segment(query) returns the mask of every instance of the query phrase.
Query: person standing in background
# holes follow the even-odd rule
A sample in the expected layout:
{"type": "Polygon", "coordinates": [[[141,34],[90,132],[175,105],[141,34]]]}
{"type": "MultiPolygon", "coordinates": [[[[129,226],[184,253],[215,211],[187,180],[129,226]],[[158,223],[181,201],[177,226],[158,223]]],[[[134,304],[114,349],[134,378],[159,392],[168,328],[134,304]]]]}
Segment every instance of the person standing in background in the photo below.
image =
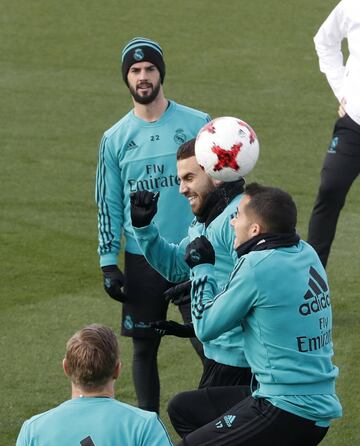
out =
{"type": "Polygon", "coordinates": [[[339,118],[335,124],[332,140],[329,147],[323,164],[319,190],[309,222],[308,241],[317,252],[325,268],[326,267],[331,246],[335,235],[338,218],[341,210],[344,205],[347,193],[360,171],[360,2],[356,0],[341,0],[321,26],[314,38],[316,50],[319,58],[320,70],[326,75],[328,82],[340,104],[338,110],[339,118]],[[346,37],[348,42],[349,56],[344,67],[341,43],[346,37]]]}
{"type": "MultiPolygon", "coordinates": [[[[98,210],[99,253],[105,291],[112,298],[123,303],[121,334],[133,338],[133,379],[139,408],[159,412],[160,385],[157,364],[157,354],[161,339],[150,326],[150,321],[166,319],[168,303],[162,295],[172,285],[147,263],[134,237],[130,216],[130,194],[138,191],[147,190],[160,194],[156,219],[161,235],[175,244],[183,238],[192,219],[191,210],[186,200],[178,192],[179,182],[176,170],[176,152],[179,145],[196,136],[198,132],[211,118],[205,113],[182,105],[165,98],[163,90],[165,67],[162,48],[156,41],[138,37],[129,41],[122,50],[122,76],[132,96],[133,109],[104,133],[100,145],[96,179],[96,199],[98,210]],[[124,236],[125,264],[124,273],[117,267],[121,236],[124,236]]],[[[190,304],[179,307],[185,322],[191,321],[190,304]]],[[[201,343],[193,337],[192,342],[201,357],[202,353],[201,343]]]]}

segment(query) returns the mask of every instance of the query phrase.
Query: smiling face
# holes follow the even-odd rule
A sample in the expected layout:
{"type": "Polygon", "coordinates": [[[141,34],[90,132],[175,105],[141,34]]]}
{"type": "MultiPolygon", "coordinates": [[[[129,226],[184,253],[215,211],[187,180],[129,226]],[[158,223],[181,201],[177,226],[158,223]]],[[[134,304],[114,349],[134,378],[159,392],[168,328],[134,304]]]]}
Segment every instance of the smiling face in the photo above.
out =
{"type": "Polygon", "coordinates": [[[154,101],[157,97],[161,88],[162,88],[159,69],[155,65],[149,62],[139,62],[132,65],[129,70],[127,77],[128,84],[130,92],[135,102],[145,105],[154,101]]]}
{"type": "Polygon", "coordinates": [[[235,234],[234,249],[238,248],[239,246],[254,237],[258,235],[262,232],[260,221],[255,215],[252,211],[247,208],[247,205],[251,199],[251,197],[247,195],[244,195],[239,204],[237,210],[237,214],[231,221],[235,234]]]}
{"type": "Polygon", "coordinates": [[[192,211],[195,215],[199,215],[203,207],[205,201],[209,193],[215,190],[216,186],[215,187],[216,182],[207,175],[197,162],[195,156],[192,156],[188,158],[177,160],[177,170],[180,181],[180,193],[184,195],[189,201],[192,211]]]}

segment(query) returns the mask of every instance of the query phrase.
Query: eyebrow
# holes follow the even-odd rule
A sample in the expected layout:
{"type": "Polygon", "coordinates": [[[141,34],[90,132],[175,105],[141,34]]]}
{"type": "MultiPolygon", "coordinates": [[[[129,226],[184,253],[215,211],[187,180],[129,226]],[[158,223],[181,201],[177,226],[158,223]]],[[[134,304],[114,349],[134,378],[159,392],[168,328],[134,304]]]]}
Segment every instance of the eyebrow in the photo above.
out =
{"type": "Polygon", "coordinates": [[[186,172],[185,174],[181,176],[181,179],[187,179],[192,176],[194,176],[194,173],[192,172],[186,172]]]}
{"type": "Polygon", "coordinates": [[[141,70],[143,68],[147,70],[150,69],[156,68],[154,64],[151,65],[143,67],[133,67],[135,66],[130,67],[130,70],[141,70]]]}

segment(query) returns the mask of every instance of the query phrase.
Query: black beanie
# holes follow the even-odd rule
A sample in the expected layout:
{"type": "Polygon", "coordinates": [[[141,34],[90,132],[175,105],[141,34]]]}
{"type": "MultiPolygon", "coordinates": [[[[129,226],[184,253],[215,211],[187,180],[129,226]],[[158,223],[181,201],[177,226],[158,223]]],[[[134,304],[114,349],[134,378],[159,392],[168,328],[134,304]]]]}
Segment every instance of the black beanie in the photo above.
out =
{"type": "Polygon", "coordinates": [[[122,74],[124,82],[128,85],[127,78],[128,71],[133,64],[145,61],[153,63],[158,68],[160,75],[161,83],[163,83],[165,75],[165,64],[163,58],[163,50],[157,42],[141,37],[136,37],[128,42],[123,49],[121,58],[122,62],[122,74]]]}

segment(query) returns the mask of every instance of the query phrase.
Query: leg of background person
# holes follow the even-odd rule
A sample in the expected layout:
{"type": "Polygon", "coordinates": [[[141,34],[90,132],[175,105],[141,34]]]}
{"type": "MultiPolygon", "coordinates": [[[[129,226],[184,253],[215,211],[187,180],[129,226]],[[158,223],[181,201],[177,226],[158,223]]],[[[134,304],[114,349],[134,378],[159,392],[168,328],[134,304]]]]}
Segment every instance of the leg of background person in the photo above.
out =
{"type": "Polygon", "coordinates": [[[334,136],[323,165],[319,190],[309,223],[308,241],[314,248],[317,252],[325,268],[331,247],[335,235],[338,218],[341,210],[344,205],[347,194],[354,180],[359,173],[360,167],[360,127],[347,117],[338,120],[336,124],[333,136],[334,136]]]}
{"type": "Polygon", "coordinates": [[[246,397],[250,394],[250,388],[247,386],[223,386],[221,387],[214,387],[191,391],[183,392],[176,395],[168,404],[168,413],[171,421],[177,433],[182,437],[205,425],[219,416],[227,410],[246,397]]]}
{"type": "Polygon", "coordinates": [[[255,399],[249,396],[214,420],[183,438],[177,446],[198,446],[202,445],[213,446],[266,446],[270,445],[283,446],[317,446],[327,433],[328,428],[316,426],[314,422],[282,410],[274,406],[263,398],[255,399]]]}
{"type": "Polygon", "coordinates": [[[157,354],[160,343],[160,337],[156,338],[133,338],[133,379],[138,401],[138,406],[142,409],[159,413],[160,386],[157,362],[157,354]]]}
{"type": "Polygon", "coordinates": [[[133,338],[133,380],[139,407],[146,410],[159,412],[159,399],[160,387],[157,360],[160,338],[149,325],[149,321],[166,319],[166,315],[168,304],[162,297],[163,292],[169,287],[169,283],[149,265],[143,256],[125,252],[125,280],[124,289],[128,300],[123,304],[121,334],[133,338]]]}
{"type": "MultiPolygon", "coordinates": [[[[188,303],[184,304],[178,306],[184,322],[186,323],[191,322],[191,305],[190,300],[188,303]]],[[[203,363],[204,363],[205,358],[202,343],[195,337],[189,339],[193,347],[203,363]]]]}

